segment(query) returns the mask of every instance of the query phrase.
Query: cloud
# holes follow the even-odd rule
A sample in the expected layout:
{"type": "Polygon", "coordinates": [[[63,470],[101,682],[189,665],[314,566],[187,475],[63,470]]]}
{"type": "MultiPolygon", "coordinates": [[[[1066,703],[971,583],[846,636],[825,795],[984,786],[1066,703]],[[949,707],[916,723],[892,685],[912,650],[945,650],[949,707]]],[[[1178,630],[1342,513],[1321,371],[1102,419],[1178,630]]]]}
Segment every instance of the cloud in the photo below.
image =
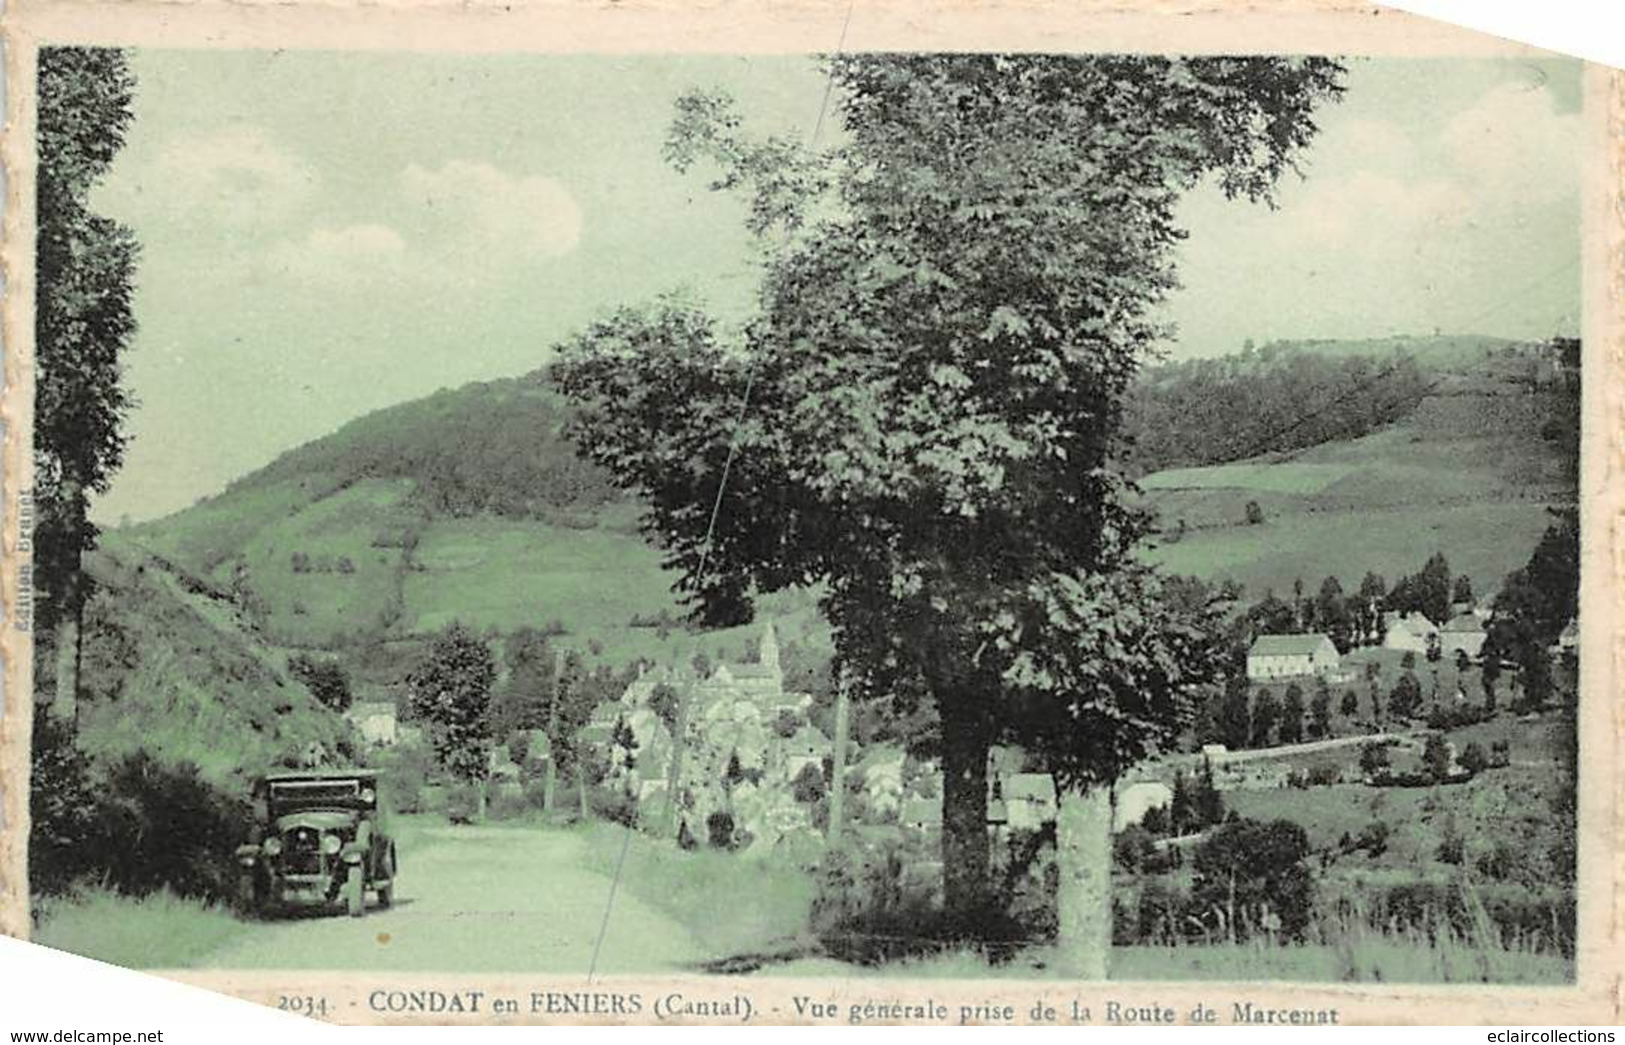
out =
{"type": "Polygon", "coordinates": [[[441,247],[496,255],[503,260],[555,258],[572,252],[580,242],[583,216],[575,199],[560,183],[543,176],[513,176],[487,164],[453,160],[433,170],[412,163],[400,174],[397,187],[402,202],[411,214],[404,223],[428,229],[441,247]]]}
{"type": "Polygon", "coordinates": [[[544,176],[513,176],[487,164],[452,160],[433,170],[413,163],[397,174],[391,190],[380,197],[371,209],[374,220],[318,227],[281,241],[264,254],[257,267],[271,278],[292,279],[306,286],[350,290],[362,285],[397,284],[400,291],[416,296],[428,288],[477,287],[501,280],[534,264],[570,254],[580,243],[583,216],[573,196],[561,184],[544,176]]]}
{"type": "Polygon", "coordinates": [[[1581,116],[1577,113],[1559,114],[1553,91],[1509,81],[1486,92],[1474,105],[1454,116],[1442,130],[1441,140],[1468,192],[1532,206],[1566,199],[1575,193],[1577,186],[1572,176],[1581,144],[1581,116]]]}
{"type": "Polygon", "coordinates": [[[142,224],[142,216],[162,225],[166,233],[186,233],[213,236],[277,229],[292,219],[317,196],[321,179],[315,168],[298,155],[278,146],[263,130],[250,126],[234,126],[203,133],[180,134],[165,142],[151,158],[108,186],[103,200],[114,213],[125,215],[142,224]]]}
{"type": "Polygon", "coordinates": [[[266,253],[264,263],[269,272],[298,283],[321,286],[347,286],[370,281],[393,281],[399,279],[407,270],[407,243],[393,228],[377,224],[357,224],[336,228],[316,228],[300,239],[281,242],[266,253]]]}

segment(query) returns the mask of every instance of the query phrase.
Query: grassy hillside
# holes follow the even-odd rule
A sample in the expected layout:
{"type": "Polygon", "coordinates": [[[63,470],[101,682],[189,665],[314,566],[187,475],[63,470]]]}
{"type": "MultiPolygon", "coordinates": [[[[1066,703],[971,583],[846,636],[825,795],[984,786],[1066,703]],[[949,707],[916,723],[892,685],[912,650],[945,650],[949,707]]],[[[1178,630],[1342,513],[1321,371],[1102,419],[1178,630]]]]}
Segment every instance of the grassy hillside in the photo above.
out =
{"type": "MultiPolygon", "coordinates": [[[[367,416],[272,463],[191,509],[122,533],[129,541],[166,557],[233,598],[268,641],[286,647],[387,649],[397,665],[416,640],[455,619],[494,634],[559,622],[575,646],[617,665],[636,657],[734,656],[754,628],[698,636],[659,621],[682,619],[671,574],[637,531],[638,508],[616,492],[601,472],[576,458],[565,434],[568,408],[538,375],[460,388],[367,416]]],[[[1361,435],[1281,454],[1155,473],[1142,480],[1149,503],[1161,517],[1162,535],[1153,556],[1177,572],[1241,582],[1254,597],[1334,574],[1349,588],[1369,569],[1393,579],[1440,551],[1483,592],[1524,561],[1547,521],[1543,506],[1568,497],[1559,452],[1539,435],[1558,398],[1524,380],[1528,360],[1497,340],[1457,338],[1277,345],[1215,365],[1230,378],[1292,359],[1403,356],[1426,363],[1429,387],[1401,416],[1361,435]],[[1246,523],[1248,502],[1258,502],[1263,522],[1246,523]]],[[[788,637],[821,646],[828,640],[807,592],[766,599],[761,608],[788,637]]],[[[1166,372],[1152,371],[1147,382],[1170,380],[1166,372]]]]}
{"type": "Polygon", "coordinates": [[[1545,507],[1570,501],[1573,495],[1560,447],[1542,438],[1543,424],[1563,403],[1557,394],[1501,385],[1488,390],[1427,396],[1407,419],[1356,439],[1332,442],[1297,452],[1214,466],[1172,469],[1147,476],[1140,482],[1160,520],[1162,535],[1154,557],[1173,571],[1241,582],[1252,595],[1290,590],[1296,578],[1315,585],[1326,575],[1337,575],[1347,589],[1370,569],[1390,579],[1415,570],[1435,551],[1444,551],[1454,572],[1471,576],[1476,591],[1495,591],[1507,572],[1521,565],[1550,520],[1545,507]],[[1264,521],[1247,523],[1248,504],[1256,502],[1264,521]]]}
{"type": "Polygon", "coordinates": [[[143,749],[166,763],[191,761],[216,783],[237,783],[318,743],[334,752],[348,735],[342,718],[317,703],[303,684],[286,672],[284,653],[264,642],[232,602],[183,572],[174,570],[114,535],[87,562],[97,590],[87,609],[81,678],[84,691],[79,710],[79,745],[92,756],[114,757],[143,749]]]}

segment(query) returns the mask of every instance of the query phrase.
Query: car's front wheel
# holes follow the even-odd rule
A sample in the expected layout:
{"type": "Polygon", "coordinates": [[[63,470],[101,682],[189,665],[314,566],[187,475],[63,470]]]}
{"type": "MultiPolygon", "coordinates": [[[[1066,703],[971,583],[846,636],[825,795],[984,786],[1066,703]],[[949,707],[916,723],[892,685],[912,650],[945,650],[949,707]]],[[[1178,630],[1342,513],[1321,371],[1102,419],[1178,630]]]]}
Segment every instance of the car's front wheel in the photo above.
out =
{"type": "Polygon", "coordinates": [[[364,871],[359,865],[351,865],[348,871],[344,891],[345,902],[349,915],[353,917],[361,917],[364,912],[365,901],[364,886],[364,871]]]}

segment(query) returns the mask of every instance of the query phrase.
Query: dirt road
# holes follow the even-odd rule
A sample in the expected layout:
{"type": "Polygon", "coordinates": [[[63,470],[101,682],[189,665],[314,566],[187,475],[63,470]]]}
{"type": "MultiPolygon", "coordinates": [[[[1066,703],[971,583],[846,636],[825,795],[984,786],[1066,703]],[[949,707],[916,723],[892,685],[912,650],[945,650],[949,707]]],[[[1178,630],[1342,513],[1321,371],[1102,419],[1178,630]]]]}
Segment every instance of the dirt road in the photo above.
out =
{"type": "MultiPolygon", "coordinates": [[[[610,877],[581,867],[583,839],[568,832],[537,829],[440,827],[427,830],[424,839],[403,855],[394,908],[382,910],[371,900],[365,917],[295,915],[252,924],[246,934],[200,963],[207,968],[259,968],[417,971],[587,973],[610,891],[610,877]]],[[[683,926],[622,891],[618,891],[598,967],[600,974],[676,972],[705,957],[683,926]]]]}

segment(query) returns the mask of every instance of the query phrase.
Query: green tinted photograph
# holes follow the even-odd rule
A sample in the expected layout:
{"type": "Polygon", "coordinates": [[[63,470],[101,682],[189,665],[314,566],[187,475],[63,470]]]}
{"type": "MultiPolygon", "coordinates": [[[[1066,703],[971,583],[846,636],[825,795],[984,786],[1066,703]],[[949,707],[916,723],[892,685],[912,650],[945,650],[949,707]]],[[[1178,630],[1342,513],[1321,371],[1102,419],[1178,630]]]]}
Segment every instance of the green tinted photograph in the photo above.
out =
{"type": "Polygon", "coordinates": [[[1583,65],[1557,58],[853,52],[797,55],[557,55],[51,46],[37,54],[30,911],[37,943],[134,968],[742,977],[1561,985],[1575,983],[1579,668],[1583,65]]]}

